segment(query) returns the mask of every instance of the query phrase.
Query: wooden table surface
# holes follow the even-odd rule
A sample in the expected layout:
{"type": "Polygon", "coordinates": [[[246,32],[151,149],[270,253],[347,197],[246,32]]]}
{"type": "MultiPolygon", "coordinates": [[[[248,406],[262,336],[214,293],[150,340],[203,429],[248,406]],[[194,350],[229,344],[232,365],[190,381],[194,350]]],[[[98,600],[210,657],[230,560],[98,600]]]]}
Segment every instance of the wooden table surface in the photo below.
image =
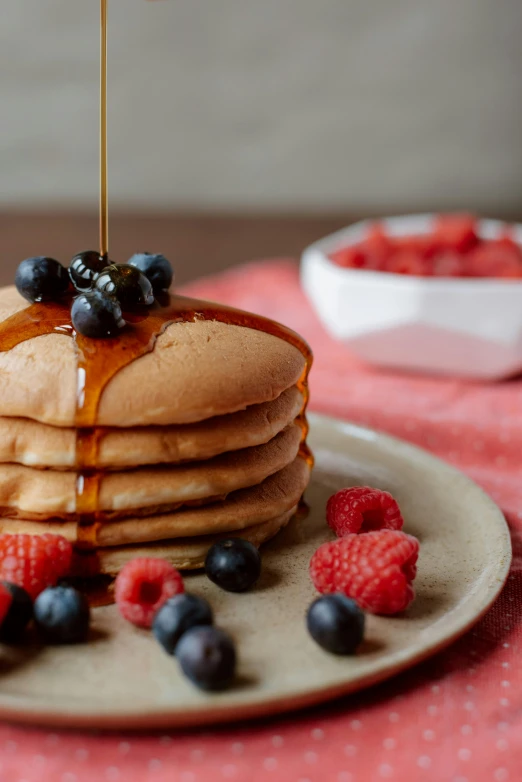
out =
{"type": "MultiPolygon", "coordinates": [[[[121,263],[137,251],[155,251],[164,253],[175,265],[177,282],[181,284],[197,277],[215,272],[248,260],[272,257],[298,257],[303,248],[312,241],[355,220],[358,216],[343,214],[317,215],[245,215],[223,214],[175,214],[157,215],[111,214],[110,231],[111,259],[121,263]]],[[[37,255],[49,255],[66,264],[76,252],[87,249],[96,249],[98,241],[98,227],[96,214],[18,212],[10,214],[0,214],[0,286],[13,282],[17,265],[24,258],[37,255]]]]}

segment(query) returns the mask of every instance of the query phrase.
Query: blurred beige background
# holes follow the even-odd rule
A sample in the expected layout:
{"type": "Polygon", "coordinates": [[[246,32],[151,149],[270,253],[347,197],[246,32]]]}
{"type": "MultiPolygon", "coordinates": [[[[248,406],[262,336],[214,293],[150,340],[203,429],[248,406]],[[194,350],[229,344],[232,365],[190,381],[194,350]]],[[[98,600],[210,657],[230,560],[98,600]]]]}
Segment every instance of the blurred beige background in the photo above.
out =
{"type": "MultiPolygon", "coordinates": [[[[114,205],[135,210],[304,211],[313,213],[415,210],[440,207],[474,208],[495,214],[521,212],[522,178],[522,23],[521,0],[457,0],[208,0],[110,0],[110,188],[114,205]]],[[[0,34],[0,206],[7,208],[95,207],[97,192],[97,156],[98,0],[2,0],[0,34]]]]}

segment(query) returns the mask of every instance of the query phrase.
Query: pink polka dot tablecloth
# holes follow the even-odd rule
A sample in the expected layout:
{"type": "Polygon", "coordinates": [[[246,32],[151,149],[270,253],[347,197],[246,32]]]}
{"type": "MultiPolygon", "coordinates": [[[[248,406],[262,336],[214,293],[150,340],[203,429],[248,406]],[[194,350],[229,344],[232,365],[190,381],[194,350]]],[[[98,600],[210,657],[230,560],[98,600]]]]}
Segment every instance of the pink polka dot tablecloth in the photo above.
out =
{"type": "Polygon", "coordinates": [[[522,380],[494,384],[476,384],[379,372],[362,367],[344,348],[327,337],[299,288],[297,266],[289,260],[248,265],[190,286],[190,293],[266,314],[296,329],[308,339],[316,355],[311,381],[311,408],[382,430],[420,445],[459,467],[479,483],[505,511],[512,533],[515,560],[506,587],[496,604],[472,631],[442,654],[380,686],[321,708],[265,722],[185,733],[106,735],[47,731],[0,725],[0,782],[259,782],[382,782],[519,782],[522,778],[522,678],[518,657],[521,652],[522,562],[522,380]]]}

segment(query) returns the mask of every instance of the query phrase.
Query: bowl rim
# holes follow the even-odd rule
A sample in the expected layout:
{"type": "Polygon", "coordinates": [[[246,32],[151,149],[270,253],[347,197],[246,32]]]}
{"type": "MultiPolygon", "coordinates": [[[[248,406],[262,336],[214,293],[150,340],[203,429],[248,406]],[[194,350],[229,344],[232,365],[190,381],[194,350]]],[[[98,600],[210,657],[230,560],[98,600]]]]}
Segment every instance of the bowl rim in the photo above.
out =
{"type": "MultiPolygon", "coordinates": [[[[416,285],[423,284],[430,287],[446,287],[450,285],[462,288],[498,288],[500,292],[510,288],[522,288],[522,279],[479,277],[434,277],[415,275],[403,275],[392,272],[385,272],[374,270],[356,269],[341,267],[330,260],[329,253],[342,244],[344,247],[354,245],[361,240],[361,235],[368,226],[379,222],[393,236],[418,236],[429,233],[435,221],[442,213],[415,213],[369,218],[357,221],[315,241],[306,247],[302,254],[302,263],[306,264],[312,261],[319,263],[331,273],[344,277],[358,277],[360,281],[370,283],[416,285]]],[[[502,231],[508,229],[514,232],[515,241],[522,246],[522,223],[517,223],[487,218],[476,218],[478,235],[482,238],[494,238],[502,231]]]]}

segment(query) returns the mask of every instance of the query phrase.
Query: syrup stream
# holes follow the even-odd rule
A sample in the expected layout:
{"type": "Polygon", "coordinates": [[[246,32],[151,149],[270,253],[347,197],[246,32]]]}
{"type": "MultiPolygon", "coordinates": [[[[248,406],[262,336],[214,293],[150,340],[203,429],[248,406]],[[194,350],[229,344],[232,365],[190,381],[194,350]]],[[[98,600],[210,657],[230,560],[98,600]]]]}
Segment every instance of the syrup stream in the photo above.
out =
{"type": "Polygon", "coordinates": [[[108,0],[100,0],[100,120],[100,255],[108,259],[108,238],[109,234],[108,215],[108,153],[107,130],[107,56],[108,52],[107,39],[108,0]]]}
{"type": "MultiPolygon", "coordinates": [[[[85,382],[87,370],[86,362],[81,360],[80,355],[90,348],[81,346],[78,335],[76,335],[76,344],[79,351],[77,395],[77,403],[76,464],[79,471],[76,486],[76,511],[78,515],[77,538],[76,550],[91,550],[95,547],[98,527],[102,521],[98,509],[98,497],[103,473],[96,470],[97,457],[100,434],[93,424],[87,424],[79,420],[79,411],[83,409],[85,382]]],[[[100,0],[100,101],[99,118],[100,122],[99,227],[100,256],[108,260],[109,256],[108,183],[107,81],[108,39],[108,0],[100,0]]]]}

